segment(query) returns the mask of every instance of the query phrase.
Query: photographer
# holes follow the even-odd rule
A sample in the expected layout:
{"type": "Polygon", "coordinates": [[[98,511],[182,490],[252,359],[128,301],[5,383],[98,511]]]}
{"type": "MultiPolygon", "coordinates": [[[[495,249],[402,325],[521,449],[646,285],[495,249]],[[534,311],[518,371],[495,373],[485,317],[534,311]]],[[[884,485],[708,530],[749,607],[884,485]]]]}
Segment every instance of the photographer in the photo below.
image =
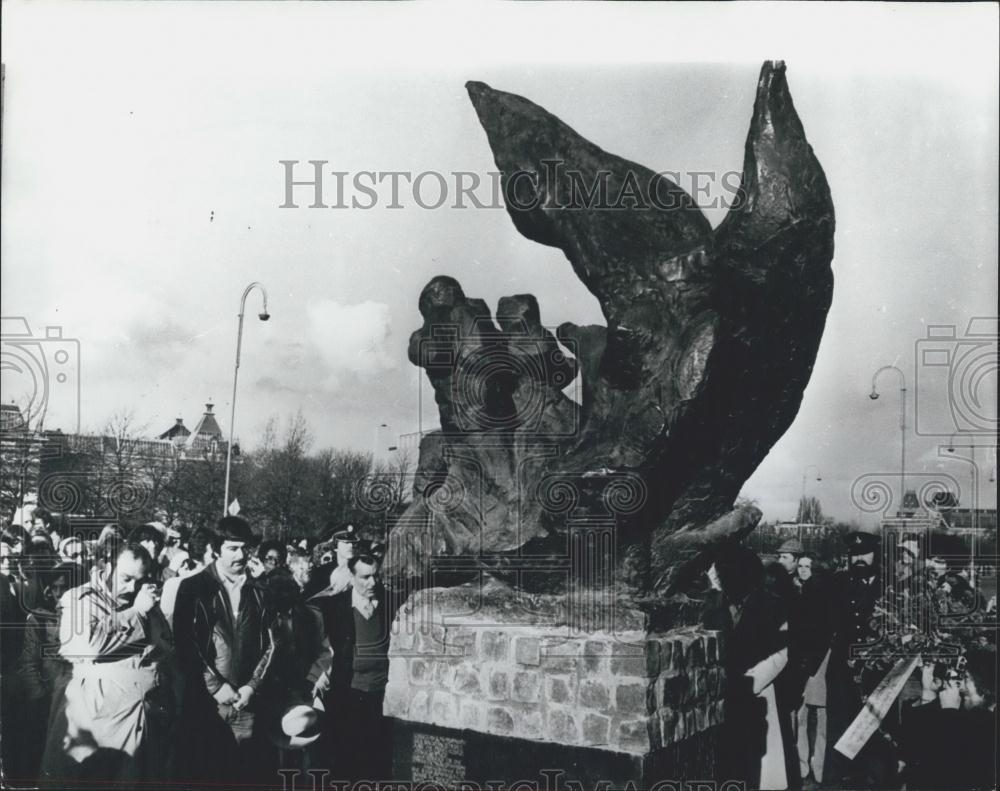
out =
{"type": "Polygon", "coordinates": [[[925,662],[921,672],[922,704],[912,707],[904,716],[903,741],[903,755],[908,789],[947,789],[951,791],[994,788],[996,783],[995,751],[996,745],[995,683],[996,669],[993,659],[988,652],[977,650],[960,659],[956,667],[925,662]]]}
{"type": "Polygon", "coordinates": [[[158,607],[159,595],[155,586],[146,582],[153,562],[145,548],[129,542],[117,552],[106,572],[96,575],[93,580],[64,594],[60,602],[59,638],[61,655],[73,665],[61,707],[54,707],[40,775],[44,782],[62,787],[75,780],[136,782],[163,778],[166,768],[164,744],[171,725],[171,699],[167,669],[173,653],[169,629],[158,607]]]}

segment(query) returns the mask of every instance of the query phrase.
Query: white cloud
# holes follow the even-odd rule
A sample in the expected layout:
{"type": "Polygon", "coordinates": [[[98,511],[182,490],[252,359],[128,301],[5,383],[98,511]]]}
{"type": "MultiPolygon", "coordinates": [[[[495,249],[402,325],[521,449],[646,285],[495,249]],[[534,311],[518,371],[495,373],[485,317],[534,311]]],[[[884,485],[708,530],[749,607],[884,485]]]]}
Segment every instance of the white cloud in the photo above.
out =
{"type": "Polygon", "coordinates": [[[330,298],[309,303],[306,310],[308,322],[308,337],[321,363],[324,385],[328,390],[336,391],[345,375],[353,375],[367,380],[380,372],[395,369],[397,362],[390,346],[391,332],[390,310],[388,305],[371,301],[350,305],[343,305],[330,298]]]}

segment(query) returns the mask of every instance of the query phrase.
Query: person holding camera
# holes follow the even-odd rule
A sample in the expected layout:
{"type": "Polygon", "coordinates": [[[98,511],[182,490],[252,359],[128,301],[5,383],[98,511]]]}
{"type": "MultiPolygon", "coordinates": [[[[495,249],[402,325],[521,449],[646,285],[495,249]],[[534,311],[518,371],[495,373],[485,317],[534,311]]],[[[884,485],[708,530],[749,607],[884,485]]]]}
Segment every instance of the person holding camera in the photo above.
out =
{"type": "Polygon", "coordinates": [[[996,656],[987,651],[973,650],[954,666],[925,662],[921,670],[922,702],[905,713],[902,732],[903,768],[907,789],[946,789],[952,791],[995,788],[997,780],[995,758],[997,731],[995,703],[996,656]]]}
{"type": "Polygon", "coordinates": [[[172,703],[168,676],[173,650],[169,627],[159,610],[157,586],[146,582],[154,561],[140,544],[128,543],[120,547],[107,570],[94,576],[90,582],[63,593],[60,603],[59,637],[62,657],[72,664],[71,676],[61,701],[64,720],[54,705],[41,770],[41,782],[62,787],[75,781],[136,782],[162,779],[166,774],[172,703]]]}

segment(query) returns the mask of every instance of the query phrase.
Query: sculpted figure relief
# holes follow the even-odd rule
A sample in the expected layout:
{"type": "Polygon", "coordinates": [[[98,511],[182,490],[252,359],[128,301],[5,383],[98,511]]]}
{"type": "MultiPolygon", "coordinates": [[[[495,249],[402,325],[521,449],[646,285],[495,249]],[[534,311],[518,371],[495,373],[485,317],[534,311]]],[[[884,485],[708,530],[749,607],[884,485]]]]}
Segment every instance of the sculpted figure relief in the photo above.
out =
{"type": "Polygon", "coordinates": [[[792,423],[811,374],[832,296],[834,211],[829,188],[792,103],[783,62],[766,62],[761,69],[738,200],[715,230],[689,195],[671,180],[596,147],[554,116],[526,99],[473,81],[466,85],[503,179],[507,210],[518,231],[531,240],[562,249],[573,270],[601,304],[607,326],[560,325],[554,334],[543,325],[543,310],[529,293],[502,298],[493,317],[485,301],[466,295],[455,278],[438,276],[425,286],[418,304],[425,323],[410,338],[409,358],[424,369],[435,391],[442,429],[423,437],[413,502],[394,529],[386,572],[405,577],[425,576],[431,559],[462,558],[524,588],[556,589],[553,575],[523,573],[524,563],[565,554],[572,535],[588,523],[614,524],[608,551],[612,583],[640,596],[673,590],[699,551],[718,539],[750,532],[761,516],[754,508],[732,510],[740,488],[792,423]],[[562,393],[579,373],[581,404],[562,393]]]}

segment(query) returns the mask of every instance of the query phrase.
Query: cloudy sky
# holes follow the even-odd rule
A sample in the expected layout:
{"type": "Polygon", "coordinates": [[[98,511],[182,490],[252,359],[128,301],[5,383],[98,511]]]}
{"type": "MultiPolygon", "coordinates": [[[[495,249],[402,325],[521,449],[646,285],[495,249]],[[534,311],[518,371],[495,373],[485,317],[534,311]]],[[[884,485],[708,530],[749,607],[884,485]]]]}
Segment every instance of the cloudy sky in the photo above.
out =
{"type": "MultiPolygon", "coordinates": [[[[412,5],[3,3],[2,311],[4,318],[4,403],[21,398],[34,381],[17,360],[29,353],[47,359],[48,427],[99,429],[114,412],[129,411],[154,435],[181,417],[192,427],[210,399],[228,431],[238,300],[249,281],[267,286],[271,321],[257,322],[258,294],[251,295],[244,337],[236,434],[250,446],[270,414],[285,418],[301,408],[318,444],[361,449],[384,448],[400,435],[435,427],[432,393],[406,358],[406,338],[421,323],[416,298],[429,278],[448,273],[493,307],[504,294],[531,292],[538,296],[545,324],[602,322],[599,307],[559,251],[524,240],[484,185],[477,193],[487,208],[453,208],[455,171],[487,176],[496,167],[463,86],[471,78],[526,96],[602,147],[658,171],[674,171],[689,192],[696,172],[739,172],[761,60],[782,56],[799,116],[830,182],[837,214],[834,299],[817,363],[797,420],[743,489],[773,518],[791,518],[808,468],[808,489],[837,517],[872,519],[853,502],[866,475],[899,486],[899,384],[890,372],[878,381],[883,398],[868,400],[872,374],[882,365],[896,364],[908,377],[907,469],[915,486],[951,475],[968,503],[971,481],[982,504],[995,506],[995,437],[948,434],[972,425],[996,427],[996,337],[966,338],[970,318],[996,316],[998,152],[997,9],[995,5],[826,5],[476,4],[412,5]],[[311,190],[296,187],[297,209],[286,208],[283,160],[299,160],[295,178],[309,178],[308,160],[326,160],[326,171],[346,171],[345,202],[366,197],[350,187],[358,171],[440,172],[450,181],[448,203],[435,210],[436,178],[425,179],[419,201],[403,182],[396,209],[385,181],[374,208],[310,208],[311,190]],[[955,364],[929,367],[927,331],[937,325],[957,326],[956,338],[933,341],[955,364]],[[43,343],[18,347],[10,317],[23,317],[43,343]],[[64,340],[44,337],[58,325],[64,340]]],[[[711,181],[700,201],[713,225],[725,215],[722,183],[711,181]]],[[[337,202],[332,178],[326,185],[327,204],[337,202]]]]}

